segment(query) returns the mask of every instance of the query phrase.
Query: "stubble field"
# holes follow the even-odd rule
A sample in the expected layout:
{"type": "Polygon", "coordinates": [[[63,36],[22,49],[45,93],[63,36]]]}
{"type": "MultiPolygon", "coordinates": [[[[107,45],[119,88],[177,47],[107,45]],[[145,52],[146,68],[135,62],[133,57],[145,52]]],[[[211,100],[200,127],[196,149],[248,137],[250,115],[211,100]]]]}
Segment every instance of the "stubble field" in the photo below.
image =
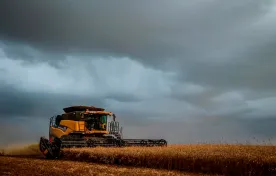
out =
{"type": "MultiPolygon", "coordinates": [[[[194,145],[170,145],[167,147],[145,147],[141,148],[137,147],[117,148],[101,148],[65,149],[63,159],[56,161],[40,159],[41,155],[36,144],[23,148],[4,150],[4,156],[0,157],[1,167],[6,163],[5,167],[15,165],[16,162],[21,163],[33,163],[25,165],[38,170],[44,170],[35,166],[40,166],[46,170],[53,168],[51,164],[55,165],[56,175],[59,169],[72,168],[74,175],[77,169],[81,176],[89,172],[77,168],[91,168],[90,175],[104,175],[103,169],[96,169],[108,166],[110,172],[105,174],[118,175],[133,175],[141,173],[140,175],[177,175],[181,174],[186,175],[191,175],[195,174],[199,175],[206,174],[231,175],[276,175],[276,146],[245,145],[201,144],[194,145]]],[[[14,166],[18,171],[19,174],[23,168],[19,166],[14,166]]],[[[65,169],[65,173],[70,172],[65,169]]],[[[8,173],[6,168],[6,173],[8,173]]]]}

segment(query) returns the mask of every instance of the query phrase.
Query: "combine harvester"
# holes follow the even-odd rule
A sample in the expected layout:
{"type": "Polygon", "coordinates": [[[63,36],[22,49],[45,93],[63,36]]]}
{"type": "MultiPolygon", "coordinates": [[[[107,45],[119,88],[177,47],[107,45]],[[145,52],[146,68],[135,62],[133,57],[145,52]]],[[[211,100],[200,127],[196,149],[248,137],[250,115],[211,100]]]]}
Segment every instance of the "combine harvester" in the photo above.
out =
{"type": "Polygon", "coordinates": [[[40,150],[46,158],[53,159],[59,158],[61,155],[61,149],[65,148],[80,147],[95,147],[99,146],[106,147],[113,147],[136,146],[150,147],[153,146],[167,146],[167,141],[163,139],[122,139],[122,126],[120,129],[119,123],[116,119],[115,113],[105,111],[105,109],[92,106],[72,106],[63,109],[64,113],[60,115],[54,116],[50,118],[49,131],[49,140],[44,137],[40,137],[40,145],[39,143],[40,150]],[[109,117],[113,117],[113,120],[111,121],[109,117]]]}

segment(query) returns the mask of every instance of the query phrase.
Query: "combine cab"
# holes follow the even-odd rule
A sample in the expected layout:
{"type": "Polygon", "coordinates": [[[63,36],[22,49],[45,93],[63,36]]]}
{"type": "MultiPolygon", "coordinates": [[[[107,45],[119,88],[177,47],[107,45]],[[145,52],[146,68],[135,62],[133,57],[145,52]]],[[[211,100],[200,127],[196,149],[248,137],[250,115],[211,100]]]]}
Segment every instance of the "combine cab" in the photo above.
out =
{"type": "Polygon", "coordinates": [[[54,116],[50,118],[49,131],[49,140],[42,136],[40,139],[40,150],[46,158],[59,158],[61,153],[61,148],[82,147],[95,147],[99,146],[106,147],[113,147],[136,146],[167,146],[167,141],[163,139],[122,139],[122,127],[120,127],[115,115],[110,112],[106,112],[105,109],[92,106],[72,106],[63,109],[64,113],[60,115],[54,116]],[[113,117],[111,121],[109,118],[113,117]]]}

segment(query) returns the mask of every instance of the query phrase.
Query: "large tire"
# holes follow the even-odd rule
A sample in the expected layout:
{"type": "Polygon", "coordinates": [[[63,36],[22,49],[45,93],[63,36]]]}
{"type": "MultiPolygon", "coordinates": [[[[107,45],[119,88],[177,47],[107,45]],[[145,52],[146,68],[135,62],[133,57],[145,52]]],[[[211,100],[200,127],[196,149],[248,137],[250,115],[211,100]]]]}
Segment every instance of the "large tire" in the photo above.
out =
{"type": "Polygon", "coordinates": [[[117,142],[117,146],[120,147],[126,146],[125,145],[125,141],[124,141],[121,139],[120,138],[117,142]]]}
{"type": "Polygon", "coordinates": [[[87,142],[87,146],[93,148],[91,147],[95,147],[95,141],[91,139],[88,139],[87,142]]]}
{"type": "Polygon", "coordinates": [[[45,156],[46,159],[49,160],[53,160],[55,158],[49,153],[48,152],[45,156]]]}

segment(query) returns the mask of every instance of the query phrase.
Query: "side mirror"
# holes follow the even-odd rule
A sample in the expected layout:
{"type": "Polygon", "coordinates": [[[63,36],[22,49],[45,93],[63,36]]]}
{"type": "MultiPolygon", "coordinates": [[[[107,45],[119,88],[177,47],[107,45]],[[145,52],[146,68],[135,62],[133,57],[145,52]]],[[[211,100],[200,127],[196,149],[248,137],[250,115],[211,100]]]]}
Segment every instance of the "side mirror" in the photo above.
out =
{"type": "Polygon", "coordinates": [[[113,113],[113,121],[115,121],[116,117],[115,113],[114,115],[113,113]]]}

